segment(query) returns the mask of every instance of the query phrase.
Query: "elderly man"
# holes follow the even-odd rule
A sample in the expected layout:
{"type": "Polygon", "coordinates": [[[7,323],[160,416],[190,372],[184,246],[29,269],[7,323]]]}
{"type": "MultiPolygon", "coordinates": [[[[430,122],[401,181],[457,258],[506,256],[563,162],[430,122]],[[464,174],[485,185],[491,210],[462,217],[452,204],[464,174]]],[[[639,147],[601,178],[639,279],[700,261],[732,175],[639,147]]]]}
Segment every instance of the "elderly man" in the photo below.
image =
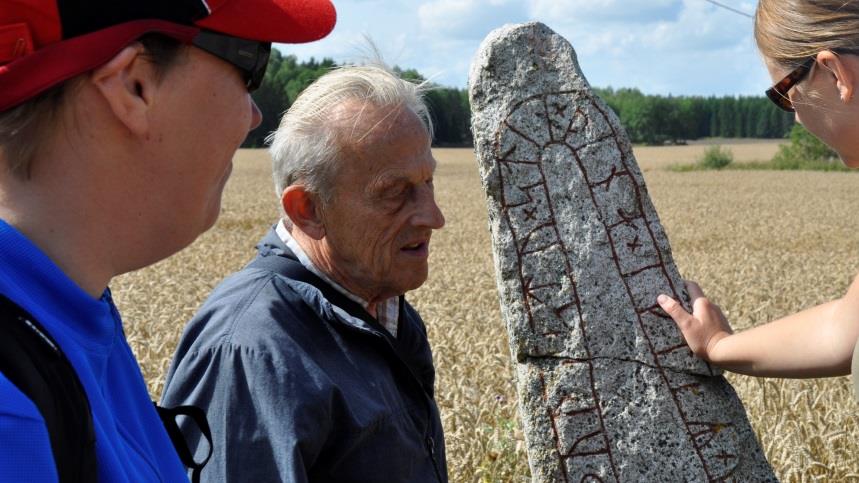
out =
{"type": "Polygon", "coordinates": [[[436,163],[430,149],[431,125],[419,86],[403,81],[381,66],[346,67],[327,74],[305,90],[285,115],[273,139],[274,179],[285,216],[258,245],[258,258],[218,286],[185,330],[166,384],[163,402],[170,405],[191,404],[205,408],[215,433],[213,465],[204,476],[212,481],[433,482],[447,480],[443,434],[433,393],[434,369],[423,321],[402,295],[424,284],[432,230],[441,228],[445,220],[434,200],[433,175],[436,163]]]}
{"type": "Polygon", "coordinates": [[[107,288],[111,277],[158,262],[189,244],[214,223],[235,150],[260,120],[260,113],[249,95],[264,75],[271,42],[305,42],[325,36],[333,26],[336,13],[328,0],[103,0],[86,2],[67,0],[0,0],[0,481],[41,482],[57,481],[152,482],[187,481],[186,473],[150,399],[138,365],[126,341],[121,320],[107,288]]]}

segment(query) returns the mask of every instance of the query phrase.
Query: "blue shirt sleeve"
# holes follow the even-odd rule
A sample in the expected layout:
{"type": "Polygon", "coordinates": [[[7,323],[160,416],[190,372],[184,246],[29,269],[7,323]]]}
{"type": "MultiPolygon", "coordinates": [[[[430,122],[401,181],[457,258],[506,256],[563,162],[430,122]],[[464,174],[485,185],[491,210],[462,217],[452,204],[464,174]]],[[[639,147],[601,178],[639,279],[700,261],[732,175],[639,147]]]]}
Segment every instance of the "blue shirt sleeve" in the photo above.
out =
{"type": "Polygon", "coordinates": [[[43,418],[34,403],[29,399],[0,372],[0,482],[31,482],[36,483],[57,482],[58,478],[51,448],[49,436],[43,418]]]}

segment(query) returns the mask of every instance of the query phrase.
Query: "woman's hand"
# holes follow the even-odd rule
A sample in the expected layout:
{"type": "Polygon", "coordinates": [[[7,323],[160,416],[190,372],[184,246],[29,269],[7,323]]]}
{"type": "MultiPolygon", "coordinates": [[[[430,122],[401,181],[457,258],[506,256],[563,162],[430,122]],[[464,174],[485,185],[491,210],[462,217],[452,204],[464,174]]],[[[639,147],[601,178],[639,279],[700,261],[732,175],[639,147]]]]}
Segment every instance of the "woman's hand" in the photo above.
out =
{"type": "Polygon", "coordinates": [[[718,365],[719,359],[716,347],[721,340],[734,333],[720,308],[705,297],[701,289],[695,282],[686,281],[686,286],[692,303],[693,313],[688,313],[675,299],[663,294],[658,297],[657,301],[663,310],[668,313],[677,324],[688,345],[695,355],[702,359],[712,362],[718,365]]]}

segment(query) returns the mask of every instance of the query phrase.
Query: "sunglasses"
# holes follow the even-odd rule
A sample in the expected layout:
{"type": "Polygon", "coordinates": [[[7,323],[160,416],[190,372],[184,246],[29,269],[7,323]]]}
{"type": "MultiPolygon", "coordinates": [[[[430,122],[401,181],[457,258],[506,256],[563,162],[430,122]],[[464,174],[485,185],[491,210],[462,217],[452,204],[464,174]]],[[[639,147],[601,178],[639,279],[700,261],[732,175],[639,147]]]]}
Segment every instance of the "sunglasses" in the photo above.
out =
{"type": "Polygon", "coordinates": [[[810,57],[771,88],[766,91],[767,97],[781,109],[787,112],[795,112],[795,108],[789,98],[788,93],[793,87],[807,76],[816,61],[816,57],[810,57]]]}
{"type": "Polygon", "coordinates": [[[265,74],[271,51],[271,43],[249,40],[216,33],[207,30],[203,30],[192,40],[191,44],[231,64],[240,70],[245,80],[248,91],[252,92],[260,87],[265,74]]]}

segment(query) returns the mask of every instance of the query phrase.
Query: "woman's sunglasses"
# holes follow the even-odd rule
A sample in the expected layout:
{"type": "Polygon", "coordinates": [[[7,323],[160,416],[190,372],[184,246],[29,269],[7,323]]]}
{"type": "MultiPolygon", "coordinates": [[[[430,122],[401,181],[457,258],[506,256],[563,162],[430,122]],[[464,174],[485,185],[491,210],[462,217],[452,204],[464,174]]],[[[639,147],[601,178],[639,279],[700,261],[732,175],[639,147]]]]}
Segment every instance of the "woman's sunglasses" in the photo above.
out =
{"type": "Polygon", "coordinates": [[[233,65],[242,72],[249,92],[256,90],[262,84],[271,51],[271,43],[244,39],[203,30],[192,40],[191,44],[233,65]]]}
{"type": "Polygon", "coordinates": [[[781,109],[788,112],[795,112],[795,109],[788,95],[789,91],[799,82],[807,76],[816,61],[816,57],[810,57],[780,81],[766,91],[767,97],[781,109]]]}

